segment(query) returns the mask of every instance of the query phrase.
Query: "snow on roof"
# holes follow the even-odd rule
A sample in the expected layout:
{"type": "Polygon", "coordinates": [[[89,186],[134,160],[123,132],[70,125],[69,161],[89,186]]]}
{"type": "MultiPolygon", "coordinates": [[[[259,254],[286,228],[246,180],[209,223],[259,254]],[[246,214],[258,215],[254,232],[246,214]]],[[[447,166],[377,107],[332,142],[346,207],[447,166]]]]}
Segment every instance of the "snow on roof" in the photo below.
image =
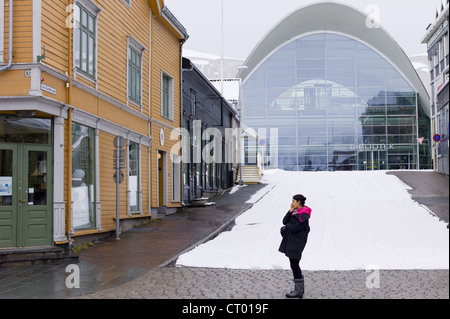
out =
{"type": "MultiPolygon", "coordinates": [[[[230,102],[237,102],[239,99],[239,84],[240,82],[238,78],[229,78],[223,80],[223,89],[222,96],[227,100],[230,102]]],[[[220,93],[222,86],[221,80],[219,79],[213,79],[209,81],[216,87],[216,88],[220,93]]]]}

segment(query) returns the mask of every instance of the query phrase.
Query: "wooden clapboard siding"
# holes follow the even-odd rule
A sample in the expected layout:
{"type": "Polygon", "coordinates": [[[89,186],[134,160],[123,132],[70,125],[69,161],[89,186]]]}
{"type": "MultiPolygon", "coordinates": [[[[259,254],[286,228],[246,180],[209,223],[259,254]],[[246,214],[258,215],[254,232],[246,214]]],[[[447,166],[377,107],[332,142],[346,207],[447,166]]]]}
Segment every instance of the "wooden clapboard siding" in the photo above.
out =
{"type": "MultiPolygon", "coordinates": [[[[106,231],[114,230],[116,226],[115,217],[116,219],[116,185],[113,178],[114,170],[114,150],[113,141],[115,136],[104,132],[100,132],[99,137],[99,154],[100,170],[99,174],[101,210],[101,222],[103,230],[106,231]]],[[[127,217],[126,213],[127,211],[127,198],[126,185],[127,181],[126,170],[123,170],[125,177],[123,182],[120,186],[120,194],[119,199],[120,203],[120,218],[122,219],[127,217]]]]}
{"type": "Polygon", "coordinates": [[[65,224],[66,228],[64,229],[70,229],[70,225],[68,223],[68,217],[70,213],[70,205],[68,202],[68,173],[69,169],[68,160],[68,153],[70,149],[71,151],[71,144],[69,147],[68,142],[69,133],[72,131],[69,128],[69,122],[68,120],[64,120],[64,183],[64,201],[66,204],[66,215],[65,224]]]}
{"type": "Polygon", "coordinates": [[[175,127],[179,127],[180,119],[180,96],[181,90],[180,71],[181,49],[179,39],[172,34],[159,19],[155,18],[153,25],[153,41],[152,52],[153,56],[152,75],[152,104],[151,117],[157,120],[168,124],[175,127]],[[161,114],[162,72],[166,73],[174,79],[174,104],[175,108],[174,113],[174,121],[167,121],[161,114]]]}
{"type": "Polygon", "coordinates": [[[66,12],[67,4],[67,0],[42,0],[41,27],[41,37],[42,45],[45,45],[46,49],[46,58],[41,62],[50,66],[54,69],[63,74],[68,71],[68,34],[69,30],[66,25],[66,21],[69,17],[69,13],[66,12]]]}
{"type": "Polygon", "coordinates": [[[49,74],[46,72],[41,72],[41,77],[44,81],[42,83],[56,89],[56,95],[50,93],[42,90],[42,94],[47,97],[61,101],[66,101],[67,99],[67,89],[64,81],[62,81],[54,76],[49,74]]]}
{"type": "MultiPolygon", "coordinates": [[[[14,7],[13,18],[14,22],[13,29],[13,63],[25,63],[33,61],[33,31],[32,0],[23,0],[21,1],[14,1],[14,7]]],[[[9,61],[9,1],[5,1],[4,16],[4,57],[5,61],[9,61]]]]}
{"type": "Polygon", "coordinates": [[[170,135],[171,129],[167,128],[164,131],[164,127],[157,125],[152,125],[152,136],[156,137],[152,144],[151,155],[151,176],[152,180],[151,184],[152,196],[152,207],[158,207],[158,157],[158,151],[165,151],[167,155],[167,169],[166,173],[167,177],[167,199],[168,207],[179,207],[180,203],[178,202],[172,203],[172,178],[173,174],[172,169],[172,160],[171,162],[172,149],[179,140],[170,140],[170,135]],[[159,138],[161,128],[163,128],[165,137],[164,146],[161,146],[159,138]]]}
{"type": "MultiPolygon", "coordinates": [[[[142,198],[142,210],[144,218],[150,214],[149,207],[157,207],[158,172],[157,167],[157,150],[164,150],[167,155],[167,193],[168,207],[179,207],[181,203],[172,203],[172,173],[171,149],[180,140],[170,141],[171,129],[181,127],[181,62],[180,37],[160,14],[151,12],[148,0],[132,0],[131,9],[120,0],[93,0],[101,9],[97,22],[97,40],[96,79],[91,79],[76,73],[71,87],[72,93],[71,106],[114,124],[145,136],[149,135],[149,118],[154,117],[151,132],[154,141],[151,148],[141,145],[141,166],[140,175],[142,198]],[[128,102],[127,95],[128,44],[127,36],[131,36],[145,48],[142,57],[142,105],[138,106],[128,102]],[[173,120],[161,117],[161,97],[162,71],[173,77],[174,93],[174,101],[173,120]],[[159,145],[160,128],[165,128],[165,142],[163,146],[159,145]]],[[[67,103],[67,98],[66,75],[72,62],[68,60],[69,34],[74,30],[66,27],[66,20],[71,13],[66,11],[68,0],[42,0],[41,29],[41,47],[46,46],[46,58],[41,62],[52,69],[43,68],[40,74],[45,84],[56,89],[56,95],[43,91],[42,96],[67,103]]],[[[113,180],[113,143],[114,135],[101,130],[103,121],[98,121],[99,125],[98,137],[99,191],[101,206],[101,223],[102,231],[114,231],[116,226],[116,186],[113,180]]],[[[34,61],[33,52],[33,0],[14,1],[14,63],[30,63],[34,61]]],[[[0,85],[3,95],[12,96],[28,96],[31,84],[30,78],[25,77],[24,70],[8,70],[0,73],[0,85]]],[[[64,200],[67,204],[66,209],[66,230],[70,229],[69,221],[71,205],[68,201],[69,180],[69,155],[72,147],[67,143],[71,130],[68,119],[64,119],[64,200]]],[[[126,169],[124,169],[125,177],[124,181],[120,186],[120,219],[127,219],[128,206],[126,169]]],[[[8,8],[5,0],[4,59],[8,62],[8,8]]],[[[97,233],[96,229],[75,232],[75,236],[90,233],[97,233]]],[[[74,113],[77,117],[82,113],[74,113]]]]}
{"type": "Polygon", "coordinates": [[[181,79],[180,72],[181,50],[179,38],[172,33],[163,22],[157,17],[153,17],[152,32],[152,60],[152,100],[151,117],[158,122],[152,122],[152,136],[155,140],[152,144],[151,157],[151,164],[152,180],[151,184],[152,194],[152,207],[158,207],[158,149],[167,152],[167,199],[168,207],[179,207],[181,203],[172,203],[172,178],[173,174],[172,169],[171,152],[172,148],[179,140],[171,141],[170,136],[172,129],[181,128],[181,79]],[[167,74],[173,78],[174,92],[173,100],[174,104],[173,120],[165,118],[161,115],[162,72],[167,74]],[[159,139],[161,128],[164,130],[164,145],[160,146],[160,139],[159,139]]]}
{"type": "Polygon", "coordinates": [[[30,88],[30,78],[26,78],[25,75],[24,70],[7,70],[0,73],[0,81],[1,95],[6,96],[18,96],[27,95],[30,88]]]}
{"type": "MultiPolygon", "coordinates": [[[[113,179],[114,169],[114,157],[113,153],[115,149],[113,145],[114,136],[100,131],[99,140],[100,182],[100,191],[102,226],[104,231],[114,230],[116,226],[115,222],[116,212],[116,186],[113,179]]],[[[148,147],[141,147],[141,180],[142,202],[142,211],[144,216],[148,216],[149,211],[148,208],[148,147]]],[[[127,214],[128,207],[127,188],[127,172],[126,168],[122,170],[125,176],[123,183],[120,186],[120,218],[123,219],[130,218],[127,214]]],[[[129,161],[126,157],[126,163],[129,161]]]]}
{"type": "MultiPolygon", "coordinates": [[[[127,74],[128,64],[127,57],[128,51],[127,42],[127,36],[131,36],[142,45],[145,49],[142,55],[142,111],[144,115],[148,116],[149,59],[150,49],[150,11],[147,0],[133,0],[130,8],[122,1],[99,0],[97,3],[103,10],[100,14],[98,21],[98,57],[97,61],[98,79],[98,90],[124,104],[127,104],[127,74]]],[[[141,113],[141,108],[132,103],[128,103],[129,107],[141,113]]]]}
{"type": "Polygon", "coordinates": [[[145,146],[141,146],[141,180],[142,202],[142,206],[141,208],[144,215],[144,216],[148,216],[149,212],[149,171],[148,167],[149,159],[148,152],[149,148],[145,146]]]}

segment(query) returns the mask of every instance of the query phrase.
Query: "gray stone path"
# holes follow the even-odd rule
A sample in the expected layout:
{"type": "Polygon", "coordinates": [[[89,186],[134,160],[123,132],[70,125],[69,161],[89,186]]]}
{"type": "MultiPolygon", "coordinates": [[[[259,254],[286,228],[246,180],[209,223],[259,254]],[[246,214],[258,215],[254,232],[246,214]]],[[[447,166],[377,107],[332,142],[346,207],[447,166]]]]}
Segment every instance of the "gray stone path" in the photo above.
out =
{"type": "MultiPolygon", "coordinates": [[[[159,299],[285,299],[284,294],[292,289],[291,272],[287,270],[243,270],[199,268],[168,267],[153,269],[143,276],[120,287],[102,291],[97,293],[83,296],[80,298],[159,299]]],[[[359,270],[355,271],[304,271],[305,281],[305,299],[449,299],[449,270],[381,270],[377,273],[373,271],[359,270]],[[375,279],[378,274],[379,282],[375,279]]]]}

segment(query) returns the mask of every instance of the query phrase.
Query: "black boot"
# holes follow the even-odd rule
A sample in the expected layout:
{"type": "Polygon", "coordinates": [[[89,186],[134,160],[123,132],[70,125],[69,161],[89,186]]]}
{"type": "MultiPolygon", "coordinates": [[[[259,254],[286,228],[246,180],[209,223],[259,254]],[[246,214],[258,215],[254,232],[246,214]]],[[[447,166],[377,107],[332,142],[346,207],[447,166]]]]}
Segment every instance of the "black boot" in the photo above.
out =
{"type": "Polygon", "coordinates": [[[302,299],[303,298],[304,290],[304,278],[300,278],[302,279],[294,279],[295,286],[294,291],[293,291],[286,295],[287,298],[298,298],[302,299]]]}

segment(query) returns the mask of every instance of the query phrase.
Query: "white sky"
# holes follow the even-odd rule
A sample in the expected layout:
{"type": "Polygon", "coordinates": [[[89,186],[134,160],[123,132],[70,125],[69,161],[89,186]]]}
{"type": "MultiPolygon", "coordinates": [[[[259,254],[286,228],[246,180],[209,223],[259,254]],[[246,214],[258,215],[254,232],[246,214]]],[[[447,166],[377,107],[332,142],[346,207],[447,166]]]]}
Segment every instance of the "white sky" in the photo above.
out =
{"type": "MultiPolygon", "coordinates": [[[[300,0],[279,0],[275,1],[263,0],[224,0],[224,56],[245,60],[253,49],[266,33],[282,19],[290,13],[299,8],[318,1],[300,0]]],[[[379,20],[384,29],[394,38],[409,56],[426,53],[426,45],[420,43],[425,34],[427,25],[434,22],[436,8],[442,0],[341,0],[336,2],[350,5],[364,12],[369,13],[368,6],[375,4],[379,9],[379,20]]],[[[221,55],[222,50],[221,27],[221,0],[165,0],[165,4],[187,30],[190,37],[183,48],[212,54],[221,55]]]]}

